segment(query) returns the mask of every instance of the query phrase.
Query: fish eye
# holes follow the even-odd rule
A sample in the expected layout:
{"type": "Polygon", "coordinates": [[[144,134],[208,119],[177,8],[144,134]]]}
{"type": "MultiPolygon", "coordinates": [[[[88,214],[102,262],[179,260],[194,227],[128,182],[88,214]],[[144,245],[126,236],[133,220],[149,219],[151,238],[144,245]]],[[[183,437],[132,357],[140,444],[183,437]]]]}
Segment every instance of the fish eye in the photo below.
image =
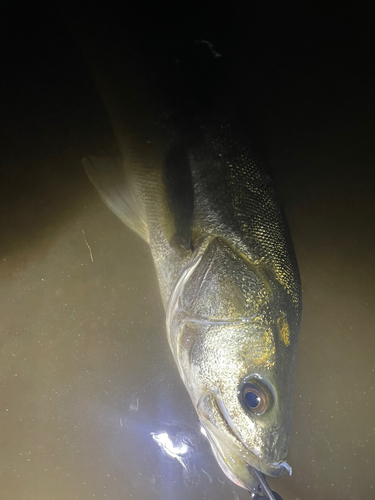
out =
{"type": "Polygon", "coordinates": [[[267,388],[263,387],[261,383],[257,379],[252,381],[248,381],[244,383],[241,391],[241,395],[242,403],[246,410],[257,415],[262,415],[270,406],[271,400],[271,396],[267,388]]]}

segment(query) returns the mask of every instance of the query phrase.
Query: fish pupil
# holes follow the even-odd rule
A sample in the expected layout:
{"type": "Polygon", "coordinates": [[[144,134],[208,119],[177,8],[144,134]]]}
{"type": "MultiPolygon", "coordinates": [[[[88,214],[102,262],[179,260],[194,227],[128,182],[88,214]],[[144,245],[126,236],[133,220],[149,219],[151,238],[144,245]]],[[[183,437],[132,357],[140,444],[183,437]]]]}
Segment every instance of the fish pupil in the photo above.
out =
{"type": "Polygon", "coordinates": [[[259,405],[260,401],[260,397],[254,392],[251,391],[247,392],[245,396],[246,402],[250,408],[255,408],[259,405]]]}

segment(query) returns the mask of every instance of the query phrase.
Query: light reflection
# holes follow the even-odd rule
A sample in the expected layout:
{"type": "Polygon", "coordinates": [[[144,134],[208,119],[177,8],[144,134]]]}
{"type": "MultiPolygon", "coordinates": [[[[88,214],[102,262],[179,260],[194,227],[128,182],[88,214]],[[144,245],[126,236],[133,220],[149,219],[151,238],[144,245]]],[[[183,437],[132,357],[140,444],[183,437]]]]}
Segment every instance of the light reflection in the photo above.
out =
{"type": "Polygon", "coordinates": [[[206,429],[202,426],[201,426],[200,430],[203,435],[207,438],[207,434],[206,429]]]}
{"type": "Polygon", "coordinates": [[[162,432],[160,433],[151,433],[152,437],[163,450],[170,456],[178,460],[182,466],[186,469],[186,466],[183,461],[182,456],[188,453],[189,449],[188,445],[182,441],[178,444],[174,444],[167,433],[168,432],[162,432]]]}

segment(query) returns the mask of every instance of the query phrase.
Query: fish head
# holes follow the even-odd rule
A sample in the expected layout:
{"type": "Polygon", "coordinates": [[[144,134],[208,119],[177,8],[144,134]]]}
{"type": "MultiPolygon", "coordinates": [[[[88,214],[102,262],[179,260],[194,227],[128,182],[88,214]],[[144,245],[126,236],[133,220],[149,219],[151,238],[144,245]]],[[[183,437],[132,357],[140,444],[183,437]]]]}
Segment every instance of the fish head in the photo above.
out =
{"type": "Polygon", "coordinates": [[[254,355],[254,337],[237,338],[242,347],[237,350],[237,355],[233,358],[233,347],[224,340],[241,329],[239,324],[211,327],[204,336],[204,345],[196,346],[192,354],[193,366],[198,367],[196,378],[203,389],[196,400],[196,410],[216,458],[223,471],[232,481],[249,490],[257,491],[258,483],[251,471],[251,467],[267,475],[277,477],[290,468],[285,461],[287,454],[291,432],[293,391],[289,383],[286,387],[283,383],[282,370],[278,369],[276,361],[276,351],[269,333],[265,327],[250,325],[241,325],[243,330],[251,328],[258,331],[257,349],[262,349],[268,361],[262,356],[264,366],[260,364],[259,353],[254,355]]]}
{"type": "Polygon", "coordinates": [[[276,478],[291,467],[285,462],[291,434],[293,395],[298,333],[293,327],[289,304],[283,300],[283,296],[265,283],[248,265],[222,245],[217,245],[206,266],[203,258],[197,266],[180,298],[180,314],[186,314],[180,322],[178,340],[175,354],[182,378],[188,390],[214,454],[223,471],[232,481],[254,493],[258,491],[259,484],[251,469],[276,478]],[[220,257],[220,267],[213,266],[218,253],[220,257]],[[204,280],[199,281],[200,274],[204,274],[204,280]]]}

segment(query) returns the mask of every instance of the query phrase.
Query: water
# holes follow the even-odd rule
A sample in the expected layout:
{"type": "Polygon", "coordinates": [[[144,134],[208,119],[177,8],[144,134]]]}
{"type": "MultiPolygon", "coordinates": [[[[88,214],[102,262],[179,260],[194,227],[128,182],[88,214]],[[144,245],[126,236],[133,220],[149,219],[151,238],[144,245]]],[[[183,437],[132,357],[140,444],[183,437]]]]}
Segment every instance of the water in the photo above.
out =
{"type": "MultiPolygon", "coordinates": [[[[140,500],[248,499],[249,495],[226,479],[213,458],[174,363],[166,339],[163,310],[152,260],[147,245],[108,211],[86,178],[79,160],[86,154],[116,154],[116,143],[91,79],[59,14],[39,9],[38,22],[30,23],[26,13],[10,12],[4,35],[15,34],[11,52],[6,51],[2,84],[1,149],[1,243],[0,327],[1,349],[0,378],[0,497],[15,500],[79,499],[140,500]]],[[[365,62],[365,28],[353,46],[351,39],[353,24],[328,11],[324,22],[308,10],[282,15],[301,32],[293,36],[302,43],[280,62],[279,38],[286,43],[274,12],[271,16],[270,32],[276,28],[276,41],[268,44],[270,60],[249,86],[265,85],[258,101],[243,105],[251,109],[258,124],[264,158],[271,169],[286,210],[299,263],[303,285],[304,312],[297,371],[293,433],[287,461],[293,466],[293,476],[268,481],[284,500],[353,500],[375,498],[375,483],[373,471],[375,442],[374,285],[374,128],[371,120],[372,88],[365,62]],[[306,19],[324,31],[305,38],[306,19]],[[337,35],[331,43],[326,36],[335,26],[337,35]]],[[[267,12],[257,9],[261,26],[266,26],[267,12]]],[[[246,50],[239,50],[237,65],[246,61],[246,50]]],[[[237,80],[238,88],[244,90],[249,79],[237,80]]]]}

